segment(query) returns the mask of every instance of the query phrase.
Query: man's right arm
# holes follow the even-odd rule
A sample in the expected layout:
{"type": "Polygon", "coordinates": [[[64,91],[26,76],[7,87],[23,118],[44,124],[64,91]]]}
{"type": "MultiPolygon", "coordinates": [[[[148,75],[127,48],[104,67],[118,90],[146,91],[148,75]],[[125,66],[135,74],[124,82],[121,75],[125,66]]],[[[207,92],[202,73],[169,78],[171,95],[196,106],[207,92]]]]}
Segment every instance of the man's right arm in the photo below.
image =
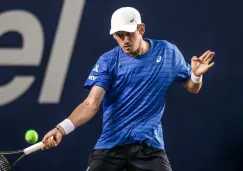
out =
{"type": "Polygon", "coordinates": [[[79,105],[71,114],[71,115],[67,118],[71,120],[75,127],[76,128],[80,126],[81,126],[87,122],[97,113],[102,102],[106,92],[105,91],[104,89],[98,86],[93,86],[88,96],[84,101],[84,102],[79,105]]]}
{"type": "MultiPolygon", "coordinates": [[[[87,98],[79,105],[78,105],[68,118],[71,121],[75,128],[81,126],[89,121],[98,111],[104,97],[106,92],[105,91],[104,89],[98,86],[93,86],[87,98]]],[[[56,126],[60,129],[61,129],[62,133],[65,134],[66,134],[65,130],[59,125],[56,126]]]]}
{"type": "MultiPolygon", "coordinates": [[[[75,128],[76,128],[85,124],[86,123],[97,113],[102,102],[106,92],[102,87],[97,86],[93,86],[87,98],[79,105],[73,111],[68,118],[69,124],[75,128]]],[[[42,141],[45,145],[47,147],[43,149],[48,149],[59,144],[62,138],[62,136],[67,134],[64,127],[63,128],[62,124],[58,124],[55,128],[47,133],[44,137],[42,141]],[[49,138],[54,138],[54,142],[52,139],[49,138]]]]}

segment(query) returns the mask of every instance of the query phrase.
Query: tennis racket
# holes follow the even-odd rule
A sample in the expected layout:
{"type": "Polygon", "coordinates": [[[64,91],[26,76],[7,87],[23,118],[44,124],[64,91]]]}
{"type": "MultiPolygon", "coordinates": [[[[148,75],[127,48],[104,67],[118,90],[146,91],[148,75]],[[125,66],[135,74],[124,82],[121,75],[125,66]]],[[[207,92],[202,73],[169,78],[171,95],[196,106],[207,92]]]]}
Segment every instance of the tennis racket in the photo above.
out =
{"type": "Polygon", "coordinates": [[[11,168],[14,168],[17,163],[25,156],[37,151],[41,149],[41,148],[45,145],[41,142],[38,143],[33,145],[28,147],[29,148],[22,149],[24,150],[11,151],[1,152],[0,150],[0,171],[9,171],[13,169],[11,168]],[[19,158],[17,160],[16,159],[14,163],[10,165],[8,161],[4,155],[11,155],[13,154],[21,154],[19,158]]]}

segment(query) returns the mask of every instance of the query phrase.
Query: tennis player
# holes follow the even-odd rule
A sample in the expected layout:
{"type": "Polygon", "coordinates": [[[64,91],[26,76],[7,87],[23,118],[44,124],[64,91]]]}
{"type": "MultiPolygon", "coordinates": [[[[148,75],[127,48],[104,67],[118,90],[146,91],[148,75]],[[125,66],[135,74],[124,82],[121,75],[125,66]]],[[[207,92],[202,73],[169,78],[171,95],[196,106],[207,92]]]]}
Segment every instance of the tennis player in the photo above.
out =
{"type": "Polygon", "coordinates": [[[202,77],[205,72],[215,64],[211,61],[215,53],[208,50],[200,57],[192,56],[191,65],[186,63],[183,56],[176,46],[164,40],[154,40],[147,38],[143,38],[145,31],[145,24],[141,22],[141,17],[138,11],[131,7],[124,7],[115,11],[111,18],[111,26],[110,33],[119,45],[108,52],[104,53],[98,60],[85,83],[84,87],[90,89],[88,97],[73,111],[69,117],[60,123],[52,130],[45,135],[42,141],[45,145],[44,150],[57,146],[61,141],[62,137],[88,122],[97,112],[103,102],[103,123],[102,132],[90,156],[87,171],[119,171],[125,169],[129,171],[147,170],[156,171],[172,171],[171,166],[166,154],[162,130],[161,120],[164,111],[167,91],[170,85],[175,82],[182,84],[186,90],[192,93],[198,93],[202,85],[202,77]]]}

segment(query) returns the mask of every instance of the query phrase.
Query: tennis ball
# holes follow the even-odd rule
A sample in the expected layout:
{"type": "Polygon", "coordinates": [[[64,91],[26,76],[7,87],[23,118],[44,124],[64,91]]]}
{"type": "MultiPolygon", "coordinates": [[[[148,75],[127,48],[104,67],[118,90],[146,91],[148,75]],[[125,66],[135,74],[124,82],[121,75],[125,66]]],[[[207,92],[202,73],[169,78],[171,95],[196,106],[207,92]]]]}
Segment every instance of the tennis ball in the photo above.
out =
{"type": "Polygon", "coordinates": [[[34,130],[28,130],[27,132],[26,130],[25,136],[25,140],[30,144],[35,144],[38,140],[38,133],[34,130]]]}

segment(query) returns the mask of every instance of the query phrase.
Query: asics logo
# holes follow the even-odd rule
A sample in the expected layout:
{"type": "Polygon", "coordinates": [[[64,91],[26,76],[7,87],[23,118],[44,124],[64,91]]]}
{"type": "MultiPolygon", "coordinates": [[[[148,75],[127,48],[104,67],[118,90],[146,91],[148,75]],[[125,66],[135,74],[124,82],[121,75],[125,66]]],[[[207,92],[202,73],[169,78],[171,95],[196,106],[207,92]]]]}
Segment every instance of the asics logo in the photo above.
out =
{"type": "Polygon", "coordinates": [[[95,69],[94,67],[93,71],[98,72],[99,72],[99,64],[96,64],[95,69]]]}
{"type": "Polygon", "coordinates": [[[158,56],[156,60],[157,64],[158,63],[161,61],[162,57],[160,56],[158,56]]]}

